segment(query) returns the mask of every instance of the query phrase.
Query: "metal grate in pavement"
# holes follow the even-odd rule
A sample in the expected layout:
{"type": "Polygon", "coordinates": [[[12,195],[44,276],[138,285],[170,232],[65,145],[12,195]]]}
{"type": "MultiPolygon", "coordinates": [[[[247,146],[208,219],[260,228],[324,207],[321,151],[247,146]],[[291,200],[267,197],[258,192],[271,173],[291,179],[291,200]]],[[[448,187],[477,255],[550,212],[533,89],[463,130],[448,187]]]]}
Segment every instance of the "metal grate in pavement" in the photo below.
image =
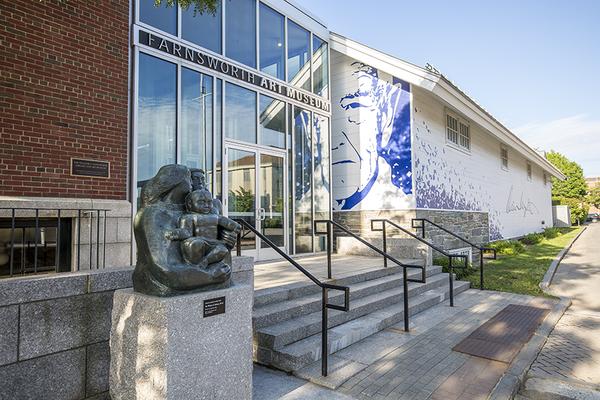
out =
{"type": "Polygon", "coordinates": [[[542,308],[510,304],[478,328],[466,338],[454,347],[453,350],[475,356],[507,363],[511,362],[523,345],[527,342],[544,319],[550,310],[542,308]]]}

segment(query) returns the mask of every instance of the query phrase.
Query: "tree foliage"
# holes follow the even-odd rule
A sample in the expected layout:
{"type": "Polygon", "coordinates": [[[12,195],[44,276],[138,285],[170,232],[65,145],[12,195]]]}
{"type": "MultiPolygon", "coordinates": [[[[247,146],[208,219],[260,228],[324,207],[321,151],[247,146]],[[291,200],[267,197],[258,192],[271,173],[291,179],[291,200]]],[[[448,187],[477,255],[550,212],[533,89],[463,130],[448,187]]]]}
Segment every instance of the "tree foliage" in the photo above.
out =
{"type": "Polygon", "coordinates": [[[575,225],[576,224],[578,225],[585,221],[589,210],[589,206],[580,199],[568,198],[561,198],[561,204],[568,206],[570,210],[571,220],[571,224],[575,225]]]}
{"type": "Polygon", "coordinates": [[[593,187],[595,188],[590,189],[588,195],[586,199],[588,203],[593,205],[596,208],[600,208],[600,186],[593,187]]]}
{"type": "Polygon", "coordinates": [[[562,154],[554,151],[551,151],[546,154],[546,158],[566,176],[565,180],[561,181],[553,177],[552,180],[552,197],[556,199],[566,198],[583,199],[587,192],[587,186],[581,166],[575,162],[570,160],[562,154]]]}
{"type": "Polygon", "coordinates": [[[219,4],[219,0],[154,0],[155,7],[161,6],[161,4],[166,4],[166,6],[170,7],[178,5],[187,10],[189,7],[194,6],[194,13],[198,13],[203,14],[207,12],[215,15],[219,4]]]}

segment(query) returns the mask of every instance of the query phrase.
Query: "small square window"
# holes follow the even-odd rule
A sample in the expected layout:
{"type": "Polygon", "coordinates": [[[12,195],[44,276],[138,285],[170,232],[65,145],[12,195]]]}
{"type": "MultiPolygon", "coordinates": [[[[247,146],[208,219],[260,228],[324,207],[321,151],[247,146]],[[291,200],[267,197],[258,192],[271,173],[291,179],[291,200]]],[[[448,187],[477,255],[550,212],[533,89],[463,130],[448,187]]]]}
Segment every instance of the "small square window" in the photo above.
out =
{"type": "Polygon", "coordinates": [[[501,149],[501,160],[502,168],[506,170],[508,170],[509,164],[508,154],[508,150],[506,147],[502,146],[501,149]]]}

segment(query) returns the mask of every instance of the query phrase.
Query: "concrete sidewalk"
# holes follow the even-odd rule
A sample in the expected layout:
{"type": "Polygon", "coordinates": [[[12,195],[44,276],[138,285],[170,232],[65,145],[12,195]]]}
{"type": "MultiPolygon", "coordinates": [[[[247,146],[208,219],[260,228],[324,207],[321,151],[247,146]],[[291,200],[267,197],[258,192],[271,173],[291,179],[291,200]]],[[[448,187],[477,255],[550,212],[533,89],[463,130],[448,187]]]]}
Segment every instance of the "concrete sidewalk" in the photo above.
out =
{"type": "Polygon", "coordinates": [[[550,287],[550,292],[557,296],[564,296],[572,298],[572,305],[559,321],[528,373],[528,380],[522,393],[526,396],[540,396],[551,388],[567,398],[583,399],[600,398],[600,392],[594,393],[594,389],[600,389],[600,223],[590,225],[573,245],[560,264],[550,287]]]}

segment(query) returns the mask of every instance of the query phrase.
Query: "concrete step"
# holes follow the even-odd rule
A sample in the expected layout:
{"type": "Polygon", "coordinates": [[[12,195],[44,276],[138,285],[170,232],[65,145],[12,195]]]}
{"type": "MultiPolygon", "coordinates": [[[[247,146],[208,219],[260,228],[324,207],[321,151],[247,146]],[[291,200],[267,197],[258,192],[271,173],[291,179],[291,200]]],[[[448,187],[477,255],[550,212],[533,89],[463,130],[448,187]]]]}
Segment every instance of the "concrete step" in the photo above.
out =
{"type": "MultiPolygon", "coordinates": [[[[321,289],[307,278],[307,280],[256,290],[254,296],[254,308],[256,309],[265,305],[298,298],[312,294],[320,293],[321,289]]],[[[336,278],[329,280],[325,280],[325,282],[342,285],[347,285],[370,280],[402,272],[402,268],[390,262],[388,268],[383,268],[383,260],[382,262],[382,268],[364,272],[340,278],[336,278]]],[[[400,259],[404,264],[423,266],[422,260],[414,259],[400,259]]],[[[333,276],[336,277],[345,272],[337,266],[337,268],[333,272],[333,276]]],[[[416,271],[420,274],[421,270],[416,268],[409,272],[416,271]]],[[[294,269],[290,264],[289,268],[294,269]]]]}
{"type": "MultiPolygon", "coordinates": [[[[255,345],[269,349],[277,349],[317,333],[321,331],[321,310],[318,311],[263,328],[255,329],[254,334],[255,345]]],[[[329,310],[329,327],[333,327],[381,309],[395,303],[401,302],[403,298],[403,290],[401,286],[360,298],[350,303],[350,310],[347,312],[335,310],[329,310]]],[[[425,284],[409,282],[409,298],[429,290],[448,284],[448,274],[437,274],[427,279],[425,284]]]]}
{"type": "MultiPolygon", "coordinates": [[[[272,303],[256,308],[253,312],[253,323],[254,329],[258,329],[315,312],[320,311],[321,307],[322,296],[319,290],[318,293],[276,303],[272,303]]],[[[357,283],[349,284],[351,304],[358,299],[370,295],[398,287],[402,285],[403,275],[402,272],[373,279],[357,283]]],[[[332,304],[342,304],[344,296],[340,291],[331,290],[329,293],[329,299],[332,304]]],[[[427,276],[431,277],[441,273],[443,267],[437,266],[433,266],[427,269],[427,276]]],[[[421,279],[421,271],[416,269],[408,272],[409,279],[421,279]]]]}
{"type": "MultiPolygon", "coordinates": [[[[401,302],[395,302],[375,311],[330,328],[328,334],[328,353],[332,354],[349,346],[373,334],[391,326],[403,320],[403,308],[401,302]]],[[[319,326],[319,331],[310,336],[276,349],[271,350],[259,347],[256,354],[257,361],[288,372],[296,371],[308,364],[321,359],[321,334],[319,326]]],[[[444,301],[449,295],[447,284],[427,290],[412,298],[409,302],[409,315],[414,315],[444,301]]],[[[456,295],[468,289],[470,285],[469,282],[456,281],[454,287],[456,295]]],[[[440,274],[442,278],[447,278],[447,274],[440,274]]]]}

